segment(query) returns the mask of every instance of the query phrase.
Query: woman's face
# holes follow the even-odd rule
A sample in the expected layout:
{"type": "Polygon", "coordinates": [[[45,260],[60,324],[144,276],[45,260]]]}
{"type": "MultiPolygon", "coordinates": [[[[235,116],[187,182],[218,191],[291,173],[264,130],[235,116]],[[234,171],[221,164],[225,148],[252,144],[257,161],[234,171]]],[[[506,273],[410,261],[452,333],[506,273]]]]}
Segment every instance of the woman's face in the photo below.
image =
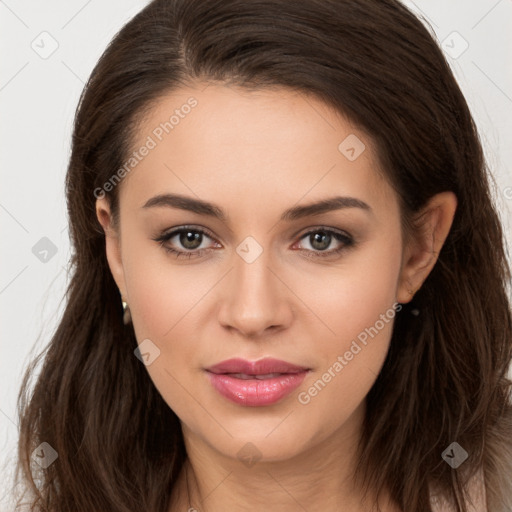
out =
{"type": "Polygon", "coordinates": [[[120,186],[120,239],[107,238],[107,251],[113,275],[131,310],[134,330],[150,376],[163,398],[178,416],[187,435],[229,457],[240,457],[239,450],[249,442],[263,460],[285,460],[337,434],[352,436],[364,413],[364,399],[380,371],[388,350],[397,302],[407,302],[407,286],[401,282],[402,244],[398,198],[390,186],[377,172],[377,160],[370,138],[320,101],[284,89],[252,91],[212,84],[205,88],[183,88],[162,99],[140,126],[132,160],[120,186]],[[304,374],[259,380],[236,377],[213,377],[207,369],[232,357],[253,361],[269,357],[309,369],[304,374]],[[336,207],[308,211],[307,206],[342,196],[336,207]],[[197,202],[208,202],[213,208],[188,208],[197,202]],[[181,204],[164,196],[182,196],[181,204]],[[294,381],[294,389],[282,385],[294,381]]]}

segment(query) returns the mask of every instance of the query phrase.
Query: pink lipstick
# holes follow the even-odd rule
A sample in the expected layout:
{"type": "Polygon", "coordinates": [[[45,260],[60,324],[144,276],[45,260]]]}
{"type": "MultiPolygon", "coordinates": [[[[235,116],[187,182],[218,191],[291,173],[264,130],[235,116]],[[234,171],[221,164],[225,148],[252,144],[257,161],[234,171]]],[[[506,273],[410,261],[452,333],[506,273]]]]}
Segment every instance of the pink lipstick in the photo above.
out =
{"type": "Polygon", "coordinates": [[[224,361],[206,369],[210,382],[217,391],[226,398],[239,405],[250,406],[263,406],[272,404],[277,402],[297,388],[303,381],[310,368],[299,366],[283,361],[271,358],[266,358],[253,362],[238,358],[224,361]]]}

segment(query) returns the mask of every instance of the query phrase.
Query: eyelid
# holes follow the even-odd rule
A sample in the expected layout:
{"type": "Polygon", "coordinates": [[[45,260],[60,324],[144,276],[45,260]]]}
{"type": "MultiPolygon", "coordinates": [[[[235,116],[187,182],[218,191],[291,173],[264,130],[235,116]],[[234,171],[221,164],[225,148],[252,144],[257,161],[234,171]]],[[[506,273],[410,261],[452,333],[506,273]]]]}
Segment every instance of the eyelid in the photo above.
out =
{"type": "Polygon", "coordinates": [[[306,228],[306,231],[301,230],[291,237],[294,239],[298,237],[301,239],[308,235],[321,231],[329,232],[332,233],[332,232],[352,239],[354,238],[350,233],[342,229],[324,225],[318,225],[311,228],[306,228]]]}
{"type": "Polygon", "coordinates": [[[206,235],[210,238],[216,240],[215,235],[209,230],[201,226],[195,225],[183,225],[171,228],[170,228],[163,231],[156,236],[152,238],[153,240],[164,239],[168,240],[168,239],[173,237],[182,232],[187,230],[197,232],[206,235]]]}
{"type": "Polygon", "coordinates": [[[330,256],[335,256],[347,249],[348,249],[356,245],[357,241],[351,234],[344,230],[337,228],[325,226],[316,226],[318,227],[309,228],[306,232],[297,235],[298,239],[296,243],[299,243],[310,235],[314,233],[322,232],[327,233],[334,237],[342,246],[337,249],[332,249],[324,251],[316,251],[305,249],[301,249],[306,253],[311,253],[312,255],[327,258],[330,256]]]}
{"type": "MultiPolygon", "coordinates": [[[[187,230],[187,229],[205,234],[210,238],[216,240],[216,236],[208,229],[197,225],[182,225],[164,231],[153,239],[160,238],[166,238],[174,236],[178,233],[187,230]]],[[[353,239],[352,235],[346,231],[338,228],[320,225],[309,228],[304,228],[307,230],[302,233],[302,229],[290,236],[293,241],[298,237],[301,239],[310,234],[320,231],[334,232],[347,237],[353,239]]]]}

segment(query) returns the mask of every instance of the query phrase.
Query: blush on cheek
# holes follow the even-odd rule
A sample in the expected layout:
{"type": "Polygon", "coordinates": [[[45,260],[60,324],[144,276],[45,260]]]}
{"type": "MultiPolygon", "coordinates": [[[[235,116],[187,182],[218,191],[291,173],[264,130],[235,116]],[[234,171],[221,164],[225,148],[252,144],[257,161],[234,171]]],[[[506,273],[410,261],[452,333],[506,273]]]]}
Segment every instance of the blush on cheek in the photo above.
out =
{"type": "Polygon", "coordinates": [[[344,367],[340,373],[353,375],[356,380],[358,379],[357,373],[354,369],[368,368],[376,375],[378,374],[387,354],[397,311],[393,295],[389,291],[393,289],[390,283],[381,281],[378,286],[368,288],[371,292],[360,294],[352,304],[345,304],[345,314],[331,315],[337,321],[333,325],[334,331],[341,334],[335,347],[331,346],[329,353],[336,354],[330,364],[334,364],[336,360],[344,367]]]}
{"type": "Polygon", "coordinates": [[[175,322],[176,313],[180,308],[175,297],[171,293],[163,294],[157,286],[153,286],[150,280],[145,281],[141,280],[130,283],[130,306],[133,324],[137,332],[144,338],[154,338],[157,340],[163,338],[166,332],[170,330],[175,322]]]}
{"type": "Polygon", "coordinates": [[[187,289],[182,286],[179,274],[170,267],[166,269],[161,263],[157,264],[148,256],[162,249],[144,245],[143,240],[135,241],[126,245],[126,257],[123,262],[126,286],[129,293],[129,302],[134,326],[138,326],[144,337],[149,337],[147,330],[154,336],[160,337],[171,328],[176,321],[178,315],[183,308],[180,304],[187,289]]]}

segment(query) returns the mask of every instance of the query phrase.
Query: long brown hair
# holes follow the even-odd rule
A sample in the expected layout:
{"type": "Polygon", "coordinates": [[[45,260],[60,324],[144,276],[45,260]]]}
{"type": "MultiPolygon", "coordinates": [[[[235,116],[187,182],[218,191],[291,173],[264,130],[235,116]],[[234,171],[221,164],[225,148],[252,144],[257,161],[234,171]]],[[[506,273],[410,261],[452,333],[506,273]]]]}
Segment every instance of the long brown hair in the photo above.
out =
{"type": "MultiPolygon", "coordinates": [[[[63,316],[46,350],[27,369],[19,397],[20,434],[18,472],[26,483],[31,510],[58,512],[167,512],[173,487],[186,456],[179,420],[157,391],[144,367],[132,353],[137,345],[132,326],[123,324],[120,295],[106,261],[104,232],[95,215],[95,191],[114,175],[130,155],[139,120],[162,96],[197,79],[234,84],[250,88],[283,87],[315,95],[371,135],[378,150],[379,161],[400,199],[403,225],[409,227],[415,214],[436,192],[454,191],[459,201],[452,228],[432,272],[414,298],[396,317],[389,354],[368,397],[357,476],[369,490],[387,489],[405,512],[430,512],[429,490],[436,487],[459,512],[466,512],[467,480],[480,469],[484,472],[489,512],[512,511],[512,408],[507,373],[512,357],[512,320],[507,288],[510,277],[502,228],[490,194],[489,175],[472,115],[440,48],[420,20],[396,0],[154,0],[122,28],[101,57],[84,88],[76,114],[66,188],[72,248],[71,273],[63,316]],[[59,454],[56,461],[43,470],[32,462],[32,451],[45,441],[59,454]],[[440,455],[456,441],[470,456],[459,469],[453,469],[440,455]],[[41,361],[41,369],[32,389],[31,379],[41,361]]],[[[118,186],[107,193],[113,213],[118,216],[118,186]]]]}

